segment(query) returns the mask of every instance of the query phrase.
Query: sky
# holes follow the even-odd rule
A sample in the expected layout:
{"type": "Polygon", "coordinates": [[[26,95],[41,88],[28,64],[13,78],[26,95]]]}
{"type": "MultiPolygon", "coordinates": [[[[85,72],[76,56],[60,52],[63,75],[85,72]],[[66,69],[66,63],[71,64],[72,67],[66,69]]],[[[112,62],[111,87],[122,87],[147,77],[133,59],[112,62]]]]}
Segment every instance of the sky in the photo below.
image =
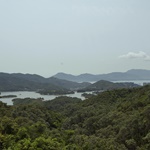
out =
{"type": "Polygon", "coordinates": [[[51,76],[59,72],[63,72],[76,75],[84,73],[100,74],[114,72],[124,72],[131,69],[145,69],[150,70],[150,0],[54,0],[0,0],[0,72],[13,73],[25,73],[38,74],[47,77],[51,76]]]}

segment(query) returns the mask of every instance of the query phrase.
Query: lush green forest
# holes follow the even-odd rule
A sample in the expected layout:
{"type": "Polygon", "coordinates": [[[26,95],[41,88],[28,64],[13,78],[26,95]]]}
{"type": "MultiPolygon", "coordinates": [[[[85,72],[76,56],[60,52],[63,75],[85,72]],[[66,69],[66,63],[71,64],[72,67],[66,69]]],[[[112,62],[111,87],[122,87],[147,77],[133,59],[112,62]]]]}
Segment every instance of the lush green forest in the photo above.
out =
{"type": "Polygon", "coordinates": [[[77,98],[63,97],[59,97],[49,101],[44,101],[41,99],[14,99],[14,106],[8,106],[0,101],[0,149],[5,150],[149,150],[150,148],[150,86],[145,86],[143,87],[128,89],[122,89],[106,91],[83,101],[77,98]]]}
{"type": "Polygon", "coordinates": [[[128,82],[114,83],[109,81],[103,80],[99,80],[101,81],[98,81],[84,88],[78,90],[78,92],[94,91],[109,90],[116,89],[125,88],[130,88],[137,87],[141,86],[132,82],[128,82]]]}

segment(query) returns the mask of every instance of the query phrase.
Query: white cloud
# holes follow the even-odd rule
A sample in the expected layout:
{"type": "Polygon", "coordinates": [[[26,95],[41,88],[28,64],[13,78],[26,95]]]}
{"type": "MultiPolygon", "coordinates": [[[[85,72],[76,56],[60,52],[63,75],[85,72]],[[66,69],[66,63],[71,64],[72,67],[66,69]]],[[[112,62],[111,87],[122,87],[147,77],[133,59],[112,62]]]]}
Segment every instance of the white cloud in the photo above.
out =
{"type": "Polygon", "coordinates": [[[132,59],[138,59],[138,58],[142,59],[146,61],[150,61],[150,56],[144,52],[142,51],[140,51],[136,53],[134,52],[130,52],[126,54],[119,56],[119,58],[123,58],[132,59]]]}

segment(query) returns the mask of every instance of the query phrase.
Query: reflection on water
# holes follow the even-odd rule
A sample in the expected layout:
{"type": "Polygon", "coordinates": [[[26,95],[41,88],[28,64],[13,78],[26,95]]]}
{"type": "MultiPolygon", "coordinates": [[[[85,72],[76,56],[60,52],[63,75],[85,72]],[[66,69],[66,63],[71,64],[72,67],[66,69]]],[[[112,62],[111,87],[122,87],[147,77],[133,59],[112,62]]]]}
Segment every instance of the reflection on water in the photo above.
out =
{"type": "MultiPolygon", "coordinates": [[[[1,96],[10,95],[16,95],[18,99],[19,98],[28,98],[26,97],[33,98],[43,98],[45,100],[51,100],[59,96],[57,95],[42,95],[38,93],[34,92],[22,91],[18,91],[20,92],[1,92],[1,96]]],[[[81,93],[74,92],[76,93],[72,94],[62,95],[65,96],[76,97],[81,99],[84,100],[85,98],[81,96],[83,94],[81,93]]],[[[1,98],[0,101],[1,101],[8,104],[9,105],[13,105],[12,99],[15,99],[13,98],[1,98]]]]}

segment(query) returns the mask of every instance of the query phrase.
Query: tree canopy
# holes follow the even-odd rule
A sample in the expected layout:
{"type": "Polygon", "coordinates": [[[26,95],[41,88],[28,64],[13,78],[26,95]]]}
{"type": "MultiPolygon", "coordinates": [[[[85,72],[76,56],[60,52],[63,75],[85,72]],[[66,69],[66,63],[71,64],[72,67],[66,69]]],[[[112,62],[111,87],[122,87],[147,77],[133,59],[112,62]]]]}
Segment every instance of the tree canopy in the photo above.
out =
{"type": "Polygon", "coordinates": [[[93,96],[83,101],[77,98],[59,97],[51,101],[45,101],[33,99],[20,99],[12,106],[8,106],[4,103],[0,102],[0,149],[5,150],[44,150],[115,150],[146,150],[150,149],[150,86],[144,86],[144,87],[129,89],[121,89],[102,92],[96,96],[93,96]]]}

